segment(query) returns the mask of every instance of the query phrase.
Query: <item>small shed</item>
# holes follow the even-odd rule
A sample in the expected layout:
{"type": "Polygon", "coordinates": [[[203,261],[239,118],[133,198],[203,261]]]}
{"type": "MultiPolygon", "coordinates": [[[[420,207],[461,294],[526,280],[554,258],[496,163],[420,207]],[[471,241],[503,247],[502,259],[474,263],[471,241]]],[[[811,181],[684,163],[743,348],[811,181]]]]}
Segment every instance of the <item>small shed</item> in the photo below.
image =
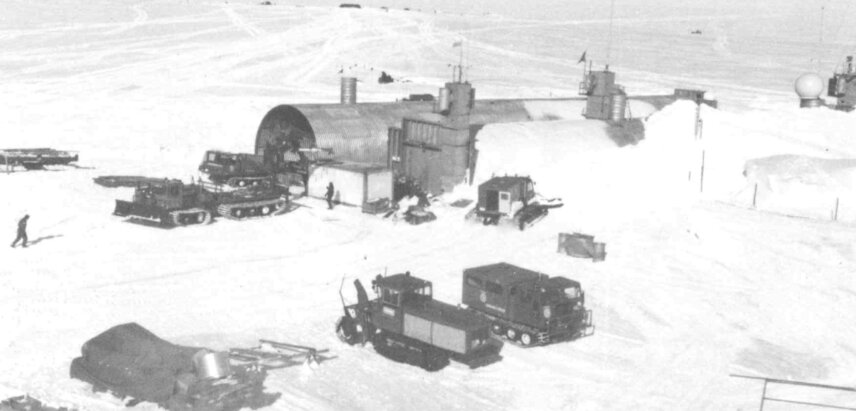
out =
{"type": "Polygon", "coordinates": [[[381,199],[392,199],[393,187],[393,173],[388,167],[378,164],[350,162],[336,162],[319,166],[311,171],[308,182],[308,192],[311,197],[324,198],[326,193],[328,184],[333,182],[334,188],[333,200],[337,203],[361,207],[366,203],[381,199]]]}

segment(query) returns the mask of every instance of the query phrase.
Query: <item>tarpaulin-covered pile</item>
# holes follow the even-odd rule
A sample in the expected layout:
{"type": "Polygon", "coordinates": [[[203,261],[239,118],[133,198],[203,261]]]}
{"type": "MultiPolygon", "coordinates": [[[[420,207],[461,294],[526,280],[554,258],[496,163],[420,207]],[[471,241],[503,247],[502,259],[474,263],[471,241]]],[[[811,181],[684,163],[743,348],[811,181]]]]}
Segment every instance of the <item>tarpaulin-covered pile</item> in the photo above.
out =
{"type": "Polygon", "coordinates": [[[236,367],[233,374],[227,378],[218,380],[198,378],[194,365],[193,356],[204,349],[176,345],[161,339],[138,324],[130,323],[116,326],[87,341],[82,348],[82,356],[73,360],[70,371],[71,377],[91,383],[96,391],[109,391],[120,397],[130,397],[137,401],[151,401],[171,410],[236,410],[247,407],[253,409],[272,404],[280,394],[265,394],[263,384],[267,372],[256,367],[236,367]]]}

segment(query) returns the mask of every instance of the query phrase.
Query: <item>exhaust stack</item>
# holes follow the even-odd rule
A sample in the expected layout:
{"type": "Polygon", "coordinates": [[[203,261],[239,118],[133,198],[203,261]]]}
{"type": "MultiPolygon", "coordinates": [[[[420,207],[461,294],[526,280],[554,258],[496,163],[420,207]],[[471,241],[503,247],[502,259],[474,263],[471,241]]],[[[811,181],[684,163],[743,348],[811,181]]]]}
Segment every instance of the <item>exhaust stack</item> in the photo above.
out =
{"type": "Polygon", "coordinates": [[[356,77],[341,77],[341,83],[340,104],[356,104],[357,93],[356,86],[356,77]]]}

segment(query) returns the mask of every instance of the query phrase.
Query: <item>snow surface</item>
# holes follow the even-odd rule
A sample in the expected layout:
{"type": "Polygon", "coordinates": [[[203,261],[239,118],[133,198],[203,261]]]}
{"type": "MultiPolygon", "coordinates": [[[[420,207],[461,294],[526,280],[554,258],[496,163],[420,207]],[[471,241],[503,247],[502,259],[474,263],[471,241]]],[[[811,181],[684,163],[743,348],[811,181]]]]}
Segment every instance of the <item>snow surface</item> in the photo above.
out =
{"type": "MultiPolygon", "coordinates": [[[[618,150],[598,122],[565,121],[487,126],[480,133],[477,181],[502,173],[532,174],[542,195],[563,198],[566,204],[528,231],[464,223],[465,210],[445,205],[474,192],[465,186],[447,195],[434,207],[439,220],[419,227],[380,219],[343,206],[329,212],[321,201],[307,200],[299,210],[273,219],[164,230],[124,221],[111,215],[115,199],[128,199],[132,191],[95,186],[90,178],[111,173],[191,178],[206,148],[251,152],[258,122],[277,103],[338,102],[338,68],[360,77],[359,101],[388,101],[413,93],[435,93],[459,55],[450,44],[463,37],[468,76],[482,98],[575,96],[581,68],[575,61],[583,50],[599,65],[606,60],[610,10],[592,2],[540,0],[536,6],[486,1],[367,1],[361,10],[339,9],[336,1],[258,5],[254,2],[69,0],[52,3],[6,0],[0,16],[0,146],[79,149],[81,169],[0,174],[0,214],[11,240],[18,217],[30,213],[30,249],[0,249],[0,398],[26,392],[47,402],[94,410],[118,409],[122,402],[68,377],[69,365],[87,339],[118,323],[136,321],[169,341],[218,349],[254,345],[260,337],[329,348],[338,358],[313,369],[271,371],[267,390],[284,394],[270,409],[340,410],[617,409],[717,410],[757,408],[761,384],[728,376],[739,373],[853,386],[856,382],[856,287],[852,277],[856,260],[854,174],[856,114],[798,108],[791,84],[800,73],[820,68],[825,77],[849,48],[853,29],[851,2],[827,1],[823,46],[818,43],[818,2],[616,1],[610,65],[630,94],[670,93],[675,86],[707,89],[720,100],[721,110],[702,107],[702,139],[695,139],[695,105],[681,101],[649,117],[646,141],[618,150]],[[389,361],[367,348],[345,346],[332,331],[340,312],[339,283],[407,270],[434,282],[437,299],[459,302],[461,270],[498,260],[581,281],[597,327],[594,337],[530,350],[506,345],[501,363],[473,371],[456,363],[437,374],[389,361]],[[606,262],[595,263],[555,253],[558,232],[585,232],[608,244],[606,262]],[[409,82],[378,86],[379,69],[409,82]],[[833,198],[839,199],[838,221],[832,221],[833,198]]],[[[852,405],[856,398],[836,398],[852,405]]]]}

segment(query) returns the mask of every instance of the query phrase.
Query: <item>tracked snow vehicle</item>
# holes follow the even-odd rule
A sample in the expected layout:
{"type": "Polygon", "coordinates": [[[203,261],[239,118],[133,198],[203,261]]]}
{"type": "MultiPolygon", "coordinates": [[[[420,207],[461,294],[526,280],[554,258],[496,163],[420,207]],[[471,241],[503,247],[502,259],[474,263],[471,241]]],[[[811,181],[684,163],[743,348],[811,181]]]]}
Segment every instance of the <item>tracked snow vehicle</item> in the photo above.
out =
{"type": "Polygon", "coordinates": [[[579,283],[561,276],[553,277],[506,263],[497,263],[464,270],[462,299],[464,304],[492,322],[492,332],[522,346],[542,345],[552,342],[575,339],[593,334],[592,311],[585,308],[585,295],[579,283]]]}
{"type": "Polygon", "coordinates": [[[205,157],[200,165],[199,170],[207,175],[210,181],[216,184],[225,184],[234,187],[241,187],[257,185],[271,177],[274,172],[273,168],[264,162],[264,158],[258,155],[217,151],[207,151],[205,157]]]}
{"type": "Polygon", "coordinates": [[[208,223],[217,215],[228,219],[239,220],[269,216],[281,213],[287,210],[289,202],[287,192],[270,182],[265,182],[255,187],[232,191],[223,191],[211,186],[199,183],[185,184],[178,180],[165,180],[163,184],[150,184],[138,186],[131,201],[116,200],[115,215],[152,221],[165,226],[182,226],[208,223]]]}
{"type": "Polygon", "coordinates": [[[293,183],[305,184],[308,177],[310,165],[316,164],[333,160],[330,150],[314,148],[278,149],[272,146],[264,155],[259,155],[243,153],[235,153],[213,150],[207,151],[199,169],[214,184],[223,184],[233,187],[244,187],[257,185],[273,177],[282,185],[293,183]]]}
{"type": "Polygon", "coordinates": [[[524,176],[504,176],[492,178],[478,186],[478,201],[476,207],[467,213],[466,219],[480,219],[484,225],[497,225],[501,222],[506,222],[514,224],[521,230],[533,225],[548,214],[549,208],[562,207],[561,203],[555,200],[545,201],[538,198],[534,190],[534,183],[530,177],[524,176]]]}
{"type": "Polygon", "coordinates": [[[418,366],[429,371],[434,371],[444,368],[452,359],[474,368],[490,364],[500,360],[501,341],[491,337],[489,322],[473,312],[432,299],[432,283],[406,273],[383,277],[379,275],[372,283],[377,298],[370,300],[359,280],[353,281],[357,290],[358,304],[346,305],[343,298],[344,315],[337,324],[336,331],[342,341],[352,344],[370,342],[378,353],[393,360],[418,366]]]}

